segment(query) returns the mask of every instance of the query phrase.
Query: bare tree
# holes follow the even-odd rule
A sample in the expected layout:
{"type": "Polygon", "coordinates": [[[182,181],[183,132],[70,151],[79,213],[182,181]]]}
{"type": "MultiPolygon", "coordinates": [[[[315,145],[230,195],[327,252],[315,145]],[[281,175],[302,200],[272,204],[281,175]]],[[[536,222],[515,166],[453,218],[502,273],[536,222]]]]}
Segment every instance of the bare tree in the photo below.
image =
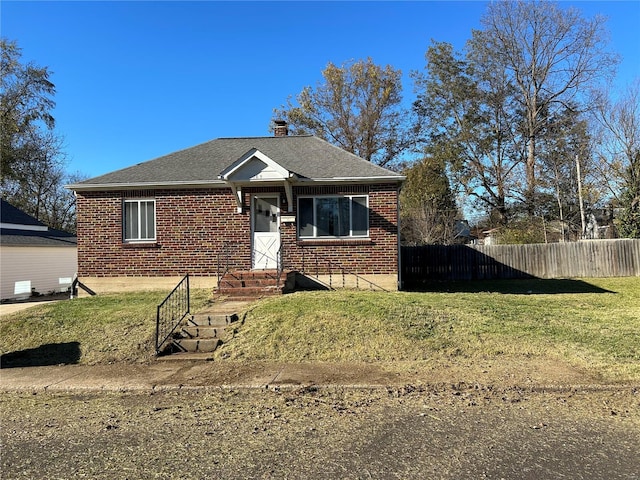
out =
{"type": "Polygon", "coordinates": [[[640,79],[636,79],[617,102],[611,102],[605,96],[600,96],[598,108],[594,110],[597,144],[597,164],[600,169],[601,177],[606,184],[617,204],[623,207],[624,213],[620,228],[622,235],[640,238],[640,79]]]}
{"type": "Polygon", "coordinates": [[[536,213],[550,220],[558,219],[561,226],[561,239],[566,240],[579,236],[581,232],[574,232],[572,226],[580,213],[582,230],[585,226],[584,213],[585,204],[590,208],[596,206],[602,198],[602,189],[594,175],[591,147],[591,140],[588,134],[588,122],[574,107],[556,111],[558,116],[552,119],[539,137],[538,158],[541,173],[538,177],[538,194],[536,213]]]}
{"type": "Polygon", "coordinates": [[[51,73],[48,68],[22,62],[20,50],[15,42],[0,38],[0,87],[0,138],[2,173],[0,180],[0,194],[8,201],[52,228],[75,232],[75,197],[71,191],[64,189],[65,183],[80,179],[80,175],[69,176],[65,171],[66,157],[62,140],[54,131],[55,122],[51,112],[55,105],[53,98],[56,88],[50,80],[51,73]]]}
{"type": "Polygon", "coordinates": [[[483,30],[473,32],[473,45],[480,46],[494,58],[508,73],[519,93],[517,97],[524,115],[522,128],[527,147],[525,167],[526,177],[525,201],[530,215],[534,213],[537,182],[536,169],[538,162],[536,147],[540,134],[558,109],[581,104],[580,96],[602,79],[613,76],[618,57],[606,51],[605,17],[599,16],[585,20],[574,7],[560,8],[558,4],[538,0],[489,2],[487,13],[482,18],[483,30]]]}
{"type": "Polygon", "coordinates": [[[80,174],[69,176],[64,169],[66,156],[64,152],[62,140],[52,131],[43,131],[31,127],[28,132],[23,134],[19,148],[14,148],[14,154],[16,159],[11,176],[4,177],[0,185],[0,193],[9,202],[52,228],[68,231],[75,231],[75,198],[72,192],[64,188],[65,183],[70,183],[83,178],[80,174]]]}

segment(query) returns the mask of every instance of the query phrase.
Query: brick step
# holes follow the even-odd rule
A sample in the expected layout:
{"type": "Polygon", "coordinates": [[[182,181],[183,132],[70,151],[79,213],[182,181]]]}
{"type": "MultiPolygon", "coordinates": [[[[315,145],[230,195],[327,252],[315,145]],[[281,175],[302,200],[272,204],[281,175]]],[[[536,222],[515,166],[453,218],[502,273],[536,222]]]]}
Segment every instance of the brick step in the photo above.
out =
{"type": "Polygon", "coordinates": [[[229,295],[225,293],[221,293],[215,292],[221,295],[228,295],[228,299],[229,297],[235,301],[250,302],[254,302],[264,297],[269,296],[273,296],[271,295],[243,295],[237,294],[233,295],[229,295]]]}
{"type": "Polygon", "coordinates": [[[282,294],[282,289],[274,286],[268,287],[224,287],[217,289],[216,293],[223,295],[227,295],[234,298],[239,297],[254,299],[261,296],[279,295],[282,294]]]}
{"type": "Polygon", "coordinates": [[[267,296],[282,294],[283,285],[279,282],[277,270],[235,270],[226,273],[220,282],[215,292],[219,295],[226,295],[233,298],[241,298],[249,300],[267,296]]]}
{"type": "Polygon", "coordinates": [[[291,271],[280,272],[280,277],[277,270],[253,270],[251,271],[227,271],[220,281],[215,293],[219,295],[225,295],[235,299],[241,299],[250,301],[267,296],[281,295],[286,291],[292,291],[296,275],[291,271]]]}
{"type": "Polygon", "coordinates": [[[274,280],[278,278],[278,270],[256,270],[254,271],[230,271],[225,274],[223,278],[226,279],[246,280],[253,279],[274,279],[274,280]]]}
{"type": "Polygon", "coordinates": [[[177,338],[172,340],[170,350],[171,348],[171,353],[186,352],[196,352],[207,353],[214,352],[222,342],[219,338],[193,339],[177,338]]]}
{"type": "Polygon", "coordinates": [[[275,278],[248,278],[238,279],[230,278],[226,278],[220,281],[220,287],[223,288],[260,287],[277,286],[279,281],[275,278]]]}

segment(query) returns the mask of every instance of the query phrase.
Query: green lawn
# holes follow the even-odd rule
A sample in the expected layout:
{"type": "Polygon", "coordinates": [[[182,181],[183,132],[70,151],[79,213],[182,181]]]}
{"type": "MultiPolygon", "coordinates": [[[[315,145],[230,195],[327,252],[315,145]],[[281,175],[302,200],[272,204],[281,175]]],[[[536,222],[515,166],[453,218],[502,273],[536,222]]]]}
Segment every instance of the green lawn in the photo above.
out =
{"type": "Polygon", "coordinates": [[[291,361],[421,361],[441,357],[469,359],[495,357],[542,356],[560,358],[577,366],[584,366],[613,378],[640,379],[640,278],[594,279],[586,281],[546,281],[540,280],[465,284],[466,292],[397,293],[355,292],[300,293],[263,302],[248,314],[247,323],[230,347],[231,358],[281,359],[291,361]]]}
{"type": "MultiPolygon", "coordinates": [[[[559,359],[610,380],[640,380],[640,277],[578,280],[535,280],[437,285],[438,291],[417,293],[403,292],[390,293],[345,291],[327,292],[301,292],[255,303],[246,313],[245,322],[236,337],[216,355],[233,360],[308,361],[420,362],[436,359],[461,359],[469,361],[491,358],[536,358],[559,359]]],[[[152,359],[156,306],[166,293],[156,292],[94,297],[36,307],[2,319],[0,323],[0,352],[5,353],[39,347],[46,344],[79,343],[80,355],[77,362],[86,364],[127,361],[136,362],[152,359]]],[[[192,312],[202,308],[208,300],[208,291],[192,290],[192,312]]]]}
{"type": "MultiPolygon", "coordinates": [[[[39,348],[37,355],[59,356],[63,362],[66,353],[60,353],[59,345],[79,344],[79,357],[75,363],[88,364],[119,362],[140,362],[150,360],[155,353],[156,306],[163,301],[168,292],[164,291],[153,291],[111,295],[103,295],[58,302],[30,308],[12,315],[3,316],[0,322],[0,353],[4,354],[23,350],[39,348]]],[[[201,309],[206,303],[210,294],[209,290],[191,290],[191,301],[193,310],[201,309]]],[[[45,364],[48,359],[41,359],[45,364]]]]}

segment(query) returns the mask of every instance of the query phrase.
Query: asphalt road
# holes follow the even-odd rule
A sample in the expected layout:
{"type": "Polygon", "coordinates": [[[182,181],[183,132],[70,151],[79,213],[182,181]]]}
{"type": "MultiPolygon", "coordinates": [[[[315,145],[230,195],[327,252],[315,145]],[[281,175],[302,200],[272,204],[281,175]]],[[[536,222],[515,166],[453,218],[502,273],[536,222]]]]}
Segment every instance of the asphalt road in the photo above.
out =
{"type": "Polygon", "coordinates": [[[525,390],[516,387],[500,388],[478,385],[457,384],[445,386],[413,386],[378,388],[311,387],[256,389],[233,389],[150,392],[84,391],[54,392],[5,392],[0,395],[2,451],[0,465],[3,479],[69,479],[73,478],[122,479],[184,478],[189,479],[554,479],[640,479],[640,392],[632,386],[587,390],[525,390]]]}

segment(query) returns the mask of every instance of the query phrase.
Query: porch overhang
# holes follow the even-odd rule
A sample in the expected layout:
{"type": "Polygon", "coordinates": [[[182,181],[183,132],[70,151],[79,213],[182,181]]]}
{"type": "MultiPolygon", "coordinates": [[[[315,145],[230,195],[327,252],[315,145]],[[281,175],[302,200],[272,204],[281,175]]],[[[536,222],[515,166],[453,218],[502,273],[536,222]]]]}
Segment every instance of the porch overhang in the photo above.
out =
{"type": "Polygon", "coordinates": [[[231,188],[236,204],[238,213],[243,212],[243,202],[242,187],[248,187],[263,186],[267,187],[276,186],[283,186],[287,200],[287,212],[293,212],[293,196],[292,182],[297,179],[297,175],[283,167],[263,153],[254,148],[247,152],[218,175],[218,178],[231,188]]]}

